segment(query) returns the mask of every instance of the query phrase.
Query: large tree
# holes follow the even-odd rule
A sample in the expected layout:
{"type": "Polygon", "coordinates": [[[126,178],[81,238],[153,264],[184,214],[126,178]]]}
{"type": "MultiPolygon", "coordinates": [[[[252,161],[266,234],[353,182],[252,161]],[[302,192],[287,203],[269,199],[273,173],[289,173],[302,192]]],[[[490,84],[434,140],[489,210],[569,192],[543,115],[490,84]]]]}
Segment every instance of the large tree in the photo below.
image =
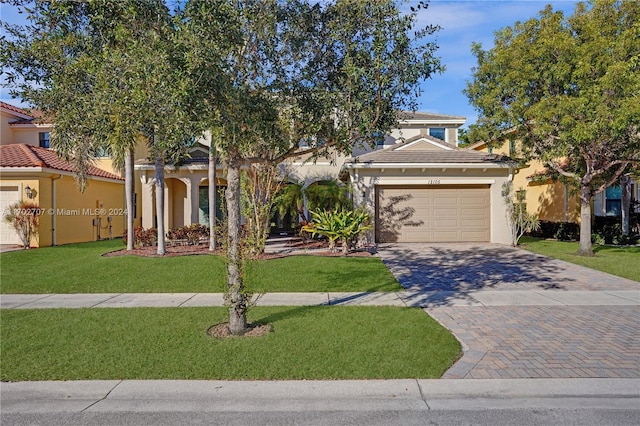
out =
{"type": "Polygon", "coordinates": [[[490,140],[519,140],[527,157],[540,159],[553,171],[573,184],[579,192],[581,211],[580,244],[579,255],[593,255],[591,240],[591,201],[593,196],[618,181],[640,157],[640,3],[633,1],[598,0],[587,4],[579,3],[573,15],[569,18],[547,6],[537,17],[496,32],[494,48],[485,50],[477,43],[472,47],[478,63],[465,92],[480,114],[475,132],[490,140]]]}
{"type": "Polygon", "coordinates": [[[84,191],[87,167],[98,153],[108,152],[117,167],[125,169],[125,188],[128,218],[128,249],[133,248],[133,151],[139,140],[145,137],[156,164],[156,198],[158,202],[158,253],[164,254],[163,203],[164,161],[173,161],[185,152],[188,140],[197,130],[190,119],[187,99],[190,94],[188,81],[181,71],[182,52],[174,41],[174,21],[162,0],[128,1],[114,2],[105,0],[91,2],[37,2],[27,9],[30,23],[25,28],[9,27],[10,37],[2,40],[2,62],[8,71],[9,81],[23,99],[37,106],[56,121],[51,142],[56,152],[74,162],[80,188],[84,191]]]}
{"type": "Polygon", "coordinates": [[[270,0],[221,0],[208,2],[190,1],[185,8],[185,34],[194,54],[190,57],[202,97],[201,104],[208,107],[209,126],[222,136],[218,141],[217,152],[223,158],[227,172],[228,250],[228,282],[229,328],[233,334],[242,334],[247,328],[246,313],[249,302],[243,279],[240,243],[240,170],[251,163],[277,162],[289,157],[306,154],[322,155],[331,150],[349,153],[355,144],[372,144],[398,122],[397,110],[414,109],[419,83],[442,68],[434,55],[436,45],[424,38],[437,30],[432,26],[413,32],[416,13],[403,14],[394,1],[380,0],[371,2],[345,1],[318,3],[301,0],[282,1],[270,0]],[[299,150],[299,144],[309,148],[299,150]]]}

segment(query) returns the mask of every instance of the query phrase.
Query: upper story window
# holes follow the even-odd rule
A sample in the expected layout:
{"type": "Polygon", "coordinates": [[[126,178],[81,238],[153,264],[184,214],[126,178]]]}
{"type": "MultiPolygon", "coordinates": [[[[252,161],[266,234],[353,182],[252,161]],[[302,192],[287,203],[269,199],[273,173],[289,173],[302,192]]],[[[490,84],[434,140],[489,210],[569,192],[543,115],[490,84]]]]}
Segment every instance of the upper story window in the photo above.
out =
{"type": "Polygon", "coordinates": [[[446,132],[445,128],[429,128],[429,135],[436,138],[440,139],[444,141],[446,140],[446,132]]]}
{"type": "Polygon", "coordinates": [[[39,146],[45,148],[50,148],[50,133],[48,132],[40,132],[39,135],[39,146]]]}

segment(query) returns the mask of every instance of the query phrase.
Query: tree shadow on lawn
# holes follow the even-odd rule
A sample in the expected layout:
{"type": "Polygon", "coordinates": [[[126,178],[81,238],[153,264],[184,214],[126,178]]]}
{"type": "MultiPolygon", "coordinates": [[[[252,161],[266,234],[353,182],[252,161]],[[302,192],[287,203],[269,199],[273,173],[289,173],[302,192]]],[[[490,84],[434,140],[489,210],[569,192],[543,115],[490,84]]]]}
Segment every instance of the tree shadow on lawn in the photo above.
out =
{"type": "Polygon", "coordinates": [[[424,293],[419,297],[430,305],[446,305],[451,298],[463,299],[475,291],[484,290],[568,290],[575,279],[564,274],[555,260],[539,255],[510,247],[489,244],[485,246],[465,245],[428,245],[394,244],[380,250],[383,261],[406,290],[424,293]]]}

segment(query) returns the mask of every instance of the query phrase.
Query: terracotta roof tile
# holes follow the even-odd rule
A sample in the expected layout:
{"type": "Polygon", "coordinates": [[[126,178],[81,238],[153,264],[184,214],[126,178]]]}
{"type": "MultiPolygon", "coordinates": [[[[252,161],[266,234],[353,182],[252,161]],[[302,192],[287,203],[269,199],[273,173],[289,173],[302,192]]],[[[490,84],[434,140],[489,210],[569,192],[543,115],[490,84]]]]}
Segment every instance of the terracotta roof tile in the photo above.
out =
{"type": "MultiPolygon", "coordinates": [[[[24,144],[12,144],[8,145],[0,146],[0,167],[21,167],[48,168],[61,171],[70,172],[74,171],[71,163],[60,158],[53,150],[24,144]]],[[[94,166],[89,166],[88,175],[98,177],[120,180],[124,180],[122,177],[98,168],[94,166]]]]}
{"type": "Polygon", "coordinates": [[[0,107],[4,108],[6,109],[20,114],[29,116],[33,118],[33,116],[23,109],[12,105],[2,101],[0,101],[0,107]]]}

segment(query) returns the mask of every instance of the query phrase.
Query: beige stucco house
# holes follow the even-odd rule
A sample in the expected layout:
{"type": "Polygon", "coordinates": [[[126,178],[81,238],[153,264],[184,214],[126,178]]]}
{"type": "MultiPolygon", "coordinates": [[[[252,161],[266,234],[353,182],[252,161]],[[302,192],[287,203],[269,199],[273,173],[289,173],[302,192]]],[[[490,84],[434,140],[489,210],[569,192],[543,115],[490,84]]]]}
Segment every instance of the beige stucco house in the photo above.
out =
{"type": "MultiPolygon", "coordinates": [[[[280,165],[290,181],[301,182],[306,187],[319,181],[335,179],[346,174],[355,188],[353,196],[356,205],[363,205],[370,210],[375,220],[375,228],[368,237],[371,242],[423,242],[476,241],[510,243],[505,218],[505,207],[500,194],[502,185],[514,175],[513,164],[500,156],[458,148],[457,130],[465,121],[464,117],[425,113],[406,113],[396,128],[377,147],[354,147],[351,156],[336,153],[312,161],[298,158],[280,165]]],[[[179,166],[166,166],[165,171],[165,228],[170,229],[193,223],[205,223],[208,210],[207,192],[209,183],[207,177],[208,141],[205,137],[190,153],[190,158],[179,166]]],[[[154,185],[155,179],[154,165],[146,160],[138,160],[135,169],[140,182],[141,223],[144,228],[156,226],[154,185]]],[[[216,186],[226,187],[225,171],[219,167],[216,176],[216,186]]]]}
{"type": "MultiPolygon", "coordinates": [[[[466,122],[464,117],[420,112],[403,114],[398,126],[375,147],[354,147],[350,155],[334,154],[311,161],[299,158],[282,163],[280,167],[290,181],[301,182],[305,187],[320,181],[341,178],[352,183],[354,203],[369,209],[375,219],[374,228],[368,237],[371,242],[432,242],[467,241],[509,243],[504,204],[500,194],[503,183],[512,178],[515,171],[511,163],[501,156],[458,148],[458,128],[466,122]]],[[[70,165],[61,163],[47,147],[50,124],[38,124],[34,117],[18,108],[3,103],[2,145],[30,145],[29,151],[19,160],[25,162],[33,156],[47,157],[48,166],[25,169],[3,154],[0,183],[4,204],[24,197],[24,188],[31,183],[39,195],[36,200],[43,207],[68,208],[69,212],[81,212],[77,217],[58,216],[44,219],[40,245],[51,245],[104,238],[106,230],[99,234],[93,217],[83,217],[83,208],[121,211],[124,207],[123,180],[119,171],[113,169],[108,158],[100,159],[90,178],[88,191],[82,194],[75,188],[70,165]]],[[[157,226],[158,220],[163,220],[167,230],[195,223],[208,223],[208,152],[210,141],[204,136],[190,152],[189,158],[179,165],[166,165],[165,170],[165,210],[162,218],[157,217],[155,211],[155,165],[147,159],[143,144],[136,152],[135,177],[135,225],[149,228],[157,226]]],[[[125,225],[124,215],[110,217],[111,235],[121,235],[125,225]]],[[[216,186],[221,190],[226,186],[225,171],[220,164],[216,173],[216,186]]],[[[18,151],[14,148],[1,150],[14,157],[18,151]]],[[[104,226],[108,216],[97,217],[104,226]]]]}

